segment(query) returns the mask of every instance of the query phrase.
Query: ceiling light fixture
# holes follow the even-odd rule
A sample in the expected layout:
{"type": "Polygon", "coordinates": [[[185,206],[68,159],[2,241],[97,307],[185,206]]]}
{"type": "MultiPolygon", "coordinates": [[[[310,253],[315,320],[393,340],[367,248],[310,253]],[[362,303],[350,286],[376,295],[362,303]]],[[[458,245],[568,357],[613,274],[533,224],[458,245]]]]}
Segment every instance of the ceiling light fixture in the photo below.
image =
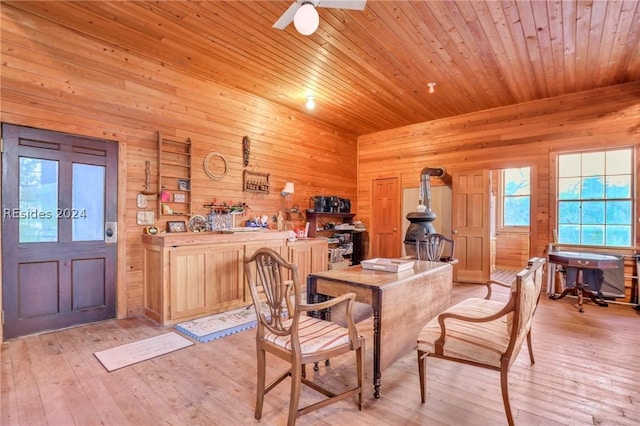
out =
{"type": "Polygon", "coordinates": [[[429,89],[428,90],[429,93],[432,94],[435,92],[435,88],[436,84],[435,82],[428,82],[427,85],[429,89]]]}
{"type": "Polygon", "coordinates": [[[313,3],[305,2],[296,12],[294,18],[294,25],[297,31],[301,34],[307,36],[313,34],[317,29],[319,25],[319,16],[317,11],[313,3]]]}
{"type": "Polygon", "coordinates": [[[307,95],[306,108],[310,110],[315,108],[315,102],[313,96],[309,95],[308,97],[307,95]]]}

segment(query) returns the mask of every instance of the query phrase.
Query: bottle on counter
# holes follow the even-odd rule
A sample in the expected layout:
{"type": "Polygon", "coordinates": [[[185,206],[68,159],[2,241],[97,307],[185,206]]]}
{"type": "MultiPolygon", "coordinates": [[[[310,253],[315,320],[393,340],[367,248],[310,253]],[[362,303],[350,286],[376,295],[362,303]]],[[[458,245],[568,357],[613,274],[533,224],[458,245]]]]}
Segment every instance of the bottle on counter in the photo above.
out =
{"type": "Polygon", "coordinates": [[[277,230],[280,231],[284,230],[284,219],[282,213],[282,211],[279,211],[277,217],[277,230]]]}

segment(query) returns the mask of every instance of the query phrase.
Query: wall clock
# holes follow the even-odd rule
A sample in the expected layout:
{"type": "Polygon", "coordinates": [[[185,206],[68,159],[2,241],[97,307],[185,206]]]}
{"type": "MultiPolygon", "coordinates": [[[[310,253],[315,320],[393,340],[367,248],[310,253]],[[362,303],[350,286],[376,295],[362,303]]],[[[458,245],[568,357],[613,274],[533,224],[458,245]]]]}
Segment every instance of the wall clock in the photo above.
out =
{"type": "Polygon", "coordinates": [[[145,228],[145,233],[151,235],[155,235],[159,233],[159,229],[157,227],[152,225],[145,228]]]}
{"type": "Polygon", "coordinates": [[[222,179],[228,172],[228,167],[226,159],[218,152],[211,152],[205,157],[203,166],[205,173],[212,179],[217,180],[222,179]]]}

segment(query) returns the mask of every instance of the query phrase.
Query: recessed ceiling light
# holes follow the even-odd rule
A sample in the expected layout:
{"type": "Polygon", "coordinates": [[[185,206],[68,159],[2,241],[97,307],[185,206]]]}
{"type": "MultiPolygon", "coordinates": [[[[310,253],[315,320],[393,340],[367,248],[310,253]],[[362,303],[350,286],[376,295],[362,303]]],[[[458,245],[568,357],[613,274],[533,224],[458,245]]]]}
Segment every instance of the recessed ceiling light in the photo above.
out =
{"type": "Polygon", "coordinates": [[[436,84],[435,82],[428,82],[427,85],[429,89],[428,90],[429,93],[432,94],[435,92],[435,88],[436,84]]]}

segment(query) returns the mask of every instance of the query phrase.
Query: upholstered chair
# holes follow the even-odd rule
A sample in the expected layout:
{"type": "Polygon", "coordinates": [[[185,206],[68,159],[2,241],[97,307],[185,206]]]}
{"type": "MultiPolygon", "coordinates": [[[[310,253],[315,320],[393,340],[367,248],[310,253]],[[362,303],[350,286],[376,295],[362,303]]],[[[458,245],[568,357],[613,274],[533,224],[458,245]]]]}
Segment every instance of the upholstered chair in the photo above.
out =
{"type": "Polygon", "coordinates": [[[464,300],[449,308],[433,319],[422,329],[417,342],[417,352],[421,399],[425,404],[426,396],[426,357],[434,357],[499,371],[503,401],[507,419],[509,426],[514,424],[508,393],[508,373],[526,338],[531,365],[534,364],[531,337],[531,327],[541,292],[544,258],[531,258],[527,267],[519,272],[513,285],[492,281],[487,282],[487,296],[483,298],[471,298],[464,300]],[[511,287],[509,298],[506,303],[490,299],[492,285],[511,287]]]}

